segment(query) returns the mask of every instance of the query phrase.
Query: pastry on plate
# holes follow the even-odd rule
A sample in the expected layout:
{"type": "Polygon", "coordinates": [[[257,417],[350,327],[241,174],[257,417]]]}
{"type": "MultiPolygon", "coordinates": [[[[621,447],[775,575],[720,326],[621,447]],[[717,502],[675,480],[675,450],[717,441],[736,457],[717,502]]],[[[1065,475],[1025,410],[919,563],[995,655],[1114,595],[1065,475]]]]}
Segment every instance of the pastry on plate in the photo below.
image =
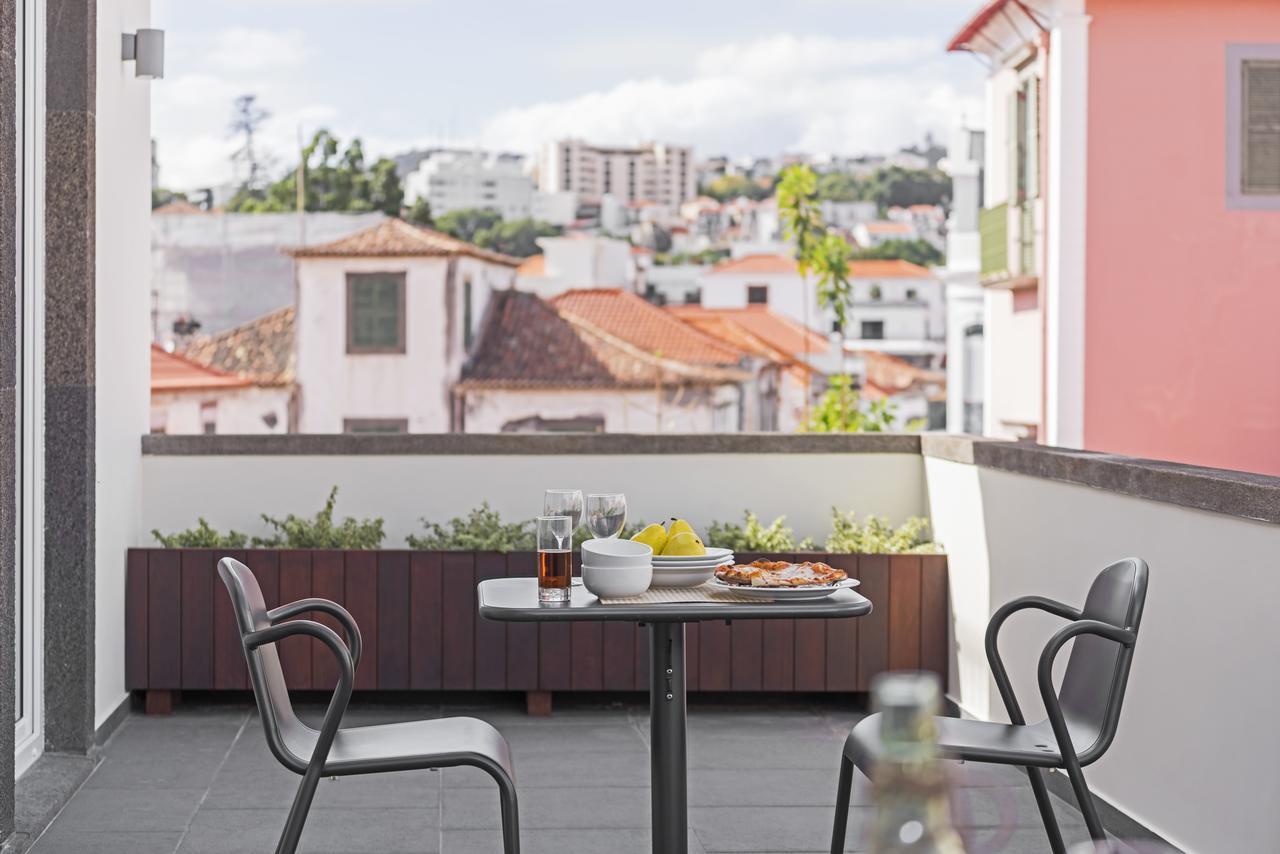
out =
{"type": "Polygon", "coordinates": [[[847,573],[821,562],[802,562],[756,560],[750,564],[739,564],[722,567],[716,570],[716,577],[725,583],[755,587],[787,587],[828,586],[847,579],[847,573]]]}

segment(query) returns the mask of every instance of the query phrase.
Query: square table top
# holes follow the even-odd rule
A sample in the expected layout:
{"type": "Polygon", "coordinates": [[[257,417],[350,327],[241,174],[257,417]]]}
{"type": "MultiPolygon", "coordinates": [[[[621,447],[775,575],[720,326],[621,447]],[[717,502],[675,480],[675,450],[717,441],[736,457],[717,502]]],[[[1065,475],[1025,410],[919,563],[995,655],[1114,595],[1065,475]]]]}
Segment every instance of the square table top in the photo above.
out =
{"type": "Polygon", "coordinates": [[[595,621],[643,622],[694,622],[708,620],[761,619],[840,618],[865,616],[872,611],[872,602],[851,589],[840,589],[825,598],[799,601],[704,602],[650,604],[605,604],[579,584],[572,587],[571,602],[564,604],[540,604],[537,600],[537,578],[503,578],[482,581],[478,586],[479,614],[485,618],[497,621],[526,622],[595,621]]]}

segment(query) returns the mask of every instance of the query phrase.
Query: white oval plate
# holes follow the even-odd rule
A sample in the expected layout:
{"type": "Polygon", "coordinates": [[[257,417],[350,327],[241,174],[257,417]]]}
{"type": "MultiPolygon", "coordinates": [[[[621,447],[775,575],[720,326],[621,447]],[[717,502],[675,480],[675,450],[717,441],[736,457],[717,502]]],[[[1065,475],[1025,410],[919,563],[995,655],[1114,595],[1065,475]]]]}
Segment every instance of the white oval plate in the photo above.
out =
{"type": "Polygon", "coordinates": [[[729,558],[724,559],[694,563],[674,564],[653,564],[653,568],[655,572],[675,572],[698,569],[715,569],[733,564],[733,560],[729,558]]]}
{"type": "Polygon", "coordinates": [[[808,600],[824,598],[841,589],[852,589],[861,583],[856,579],[848,579],[829,585],[813,585],[798,587],[753,587],[728,583],[717,578],[709,582],[714,589],[761,599],[776,600],[808,600]]]}
{"type": "Polygon", "coordinates": [[[671,556],[663,555],[654,555],[652,560],[656,563],[673,563],[693,561],[700,561],[712,559],[720,559],[729,558],[733,556],[732,550],[724,548],[707,548],[704,555],[671,556]]]}

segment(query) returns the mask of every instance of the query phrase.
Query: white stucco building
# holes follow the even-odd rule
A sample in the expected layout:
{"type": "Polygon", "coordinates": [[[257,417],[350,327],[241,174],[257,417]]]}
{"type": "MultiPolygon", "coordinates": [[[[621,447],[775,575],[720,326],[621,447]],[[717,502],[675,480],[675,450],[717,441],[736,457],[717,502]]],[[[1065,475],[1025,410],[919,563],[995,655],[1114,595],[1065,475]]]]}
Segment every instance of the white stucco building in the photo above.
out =
{"type": "Polygon", "coordinates": [[[961,128],[950,146],[950,156],[939,165],[951,178],[953,199],[951,213],[947,225],[946,247],[947,265],[937,271],[944,283],[947,311],[947,430],[980,435],[983,431],[984,373],[984,295],[979,280],[981,256],[978,216],[981,208],[984,135],[982,131],[961,128]]]}
{"type": "Polygon", "coordinates": [[[423,159],[415,170],[404,177],[405,202],[410,205],[425,197],[434,216],[464,209],[484,209],[500,214],[507,220],[529,218],[532,212],[533,184],[525,157],[517,154],[476,151],[441,151],[423,159]]]}
{"type": "Polygon", "coordinates": [[[549,298],[573,288],[622,288],[626,290],[638,290],[638,268],[630,245],[623,241],[612,238],[582,233],[576,233],[567,236],[538,238],[537,242],[543,253],[524,260],[517,270],[516,286],[521,289],[549,298]]]}
{"type": "Polygon", "coordinates": [[[518,259],[487,251],[447,236],[393,219],[344,239],[293,251],[298,267],[297,356],[298,431],[306,433],[365,432],[448,432],[451,422],[451,386],[457,380],[492,291],[511,287],[518,259]]]}
{"type": "Polygon", "coordinates": [[[289,425],[290,391],[287,387],[260,385],[248,378],[202,365],[180,354],[168,352],[153,343],[151,354],[151,392],[150,433],[155,434],[266,434],[287,432],[289,425]]]}
{"type": "Polygon", "coordinates": [[[634,146],[601,146],[574,139],[551,142],[545,147],[539,171],[539,189],[545,192],[573,192],[594,198],[613,194],[625,204],[643,200],[658,202],[675,210],[684,202],[696,196],[696,170],[692,147],[653,142],[634,146]]]}

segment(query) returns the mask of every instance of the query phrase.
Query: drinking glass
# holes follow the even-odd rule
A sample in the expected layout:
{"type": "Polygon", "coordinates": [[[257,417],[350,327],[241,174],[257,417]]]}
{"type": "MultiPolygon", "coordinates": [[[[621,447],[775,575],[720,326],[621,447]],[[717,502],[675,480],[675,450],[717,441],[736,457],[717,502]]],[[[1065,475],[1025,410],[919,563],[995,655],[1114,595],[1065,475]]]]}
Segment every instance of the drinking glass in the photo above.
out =
{"type": "Polygon", "coordinates": [[[573,530],[571,517],[563,515],[537,516],[536,523],[536,534],[538,558],[538,598],[540,603],[564,604],[570,601],[572,584],[572,538],[573,530]]]}
{"type": "Polygon", "coordinates": [[[571,530],[576,531],[581,523],[584,508],[583,495],[580,490],[564,489],[549,489],[544,492],[543,514],[547,516],[560,515],[568,516],[571,520],[571,530]]]}
{"type": "Polygon", "coordinates": [[[625,494],[620,493],[588,494],[586,504],[587,528],[595,538],[617,538],[625,526],[627,509],[625,494]]]}

